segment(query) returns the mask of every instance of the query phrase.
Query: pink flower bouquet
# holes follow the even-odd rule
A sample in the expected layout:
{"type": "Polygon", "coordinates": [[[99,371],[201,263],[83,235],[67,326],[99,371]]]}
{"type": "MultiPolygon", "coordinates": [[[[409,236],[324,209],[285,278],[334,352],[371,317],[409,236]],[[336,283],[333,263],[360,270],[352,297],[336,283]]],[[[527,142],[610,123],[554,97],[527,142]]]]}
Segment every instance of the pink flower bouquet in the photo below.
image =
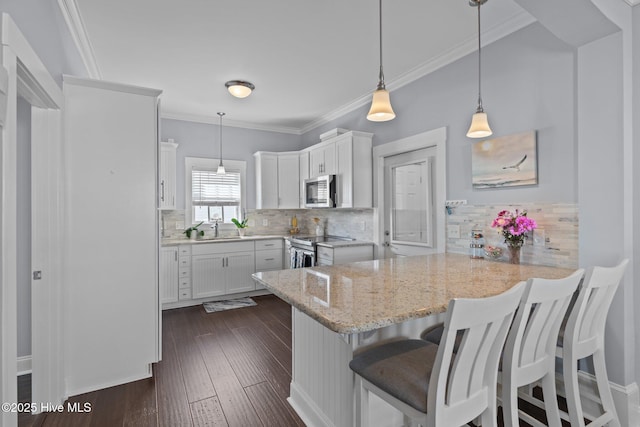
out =
{"type": "Polygon", "coordinates": [[[517,209],[514,213],[503,209],[493,221],[491,227],[500,229],[500,233],[503,235],[505,243],[510,247],[518,248],[522,247],[527,236],[527,233],[537,228],[537,224],[535,220],[527,217],[526,211],[519,212],[517,209]]]}

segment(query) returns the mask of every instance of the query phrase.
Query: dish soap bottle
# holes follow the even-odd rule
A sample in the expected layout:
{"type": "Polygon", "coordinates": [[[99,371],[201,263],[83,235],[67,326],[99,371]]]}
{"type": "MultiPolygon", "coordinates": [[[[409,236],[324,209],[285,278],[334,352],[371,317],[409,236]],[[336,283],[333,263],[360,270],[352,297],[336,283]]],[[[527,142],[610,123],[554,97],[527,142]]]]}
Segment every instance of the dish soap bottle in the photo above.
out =
{"type": "Polygon", "coordinates": [[[291,224],[293,229],[296,229],[298,225],[297,223],[297,219],[295,213],[293,217],[292,216],[291,224]]]}

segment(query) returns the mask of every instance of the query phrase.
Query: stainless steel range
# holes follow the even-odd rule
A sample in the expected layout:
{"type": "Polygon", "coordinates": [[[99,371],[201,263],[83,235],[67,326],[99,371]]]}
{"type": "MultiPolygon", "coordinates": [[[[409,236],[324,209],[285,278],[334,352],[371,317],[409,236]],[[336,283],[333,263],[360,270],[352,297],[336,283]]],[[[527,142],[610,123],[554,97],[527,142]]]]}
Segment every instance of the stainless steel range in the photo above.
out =
{"type": "Polygon", "coordinates": [[[289,254],[289,268],[295,268],[312,267],[316,265],[316,247],[318,243],[342,241],[349,241],[354,239],[345,237],[335,236],[294,236],[289,238],[288,252],[289,254]]]}

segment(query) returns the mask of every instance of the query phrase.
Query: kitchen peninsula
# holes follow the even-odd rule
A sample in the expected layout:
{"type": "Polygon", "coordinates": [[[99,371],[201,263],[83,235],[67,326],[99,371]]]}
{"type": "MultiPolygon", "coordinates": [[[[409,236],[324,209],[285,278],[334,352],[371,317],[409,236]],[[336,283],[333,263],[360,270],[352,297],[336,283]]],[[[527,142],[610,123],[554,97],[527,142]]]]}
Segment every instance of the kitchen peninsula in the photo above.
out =
{"type": "MultiPolygon", "coordinates": [[[[425,328],[440,321],[451,298],[480,298],[496,295],[531,277],[554,279],[568,276],[574,270],[532,265],[517,265],[474,259],[459,254],[436,254],[423,256],[368,261],[334,266],[254,273],[254,279],[292,306],[293,354],[293,368],[289,402],[308,425],[319,426],[344,426],[353,424],[354,396],[354,379],[348,365],[354,354],[368,347],[401,337],[418,338],[425,328]]],[[[379,425],[396,425],[403,419],[386,405],[371,404],[372,409],[377,411],[371,418],[381,421],[379,425]]]]}

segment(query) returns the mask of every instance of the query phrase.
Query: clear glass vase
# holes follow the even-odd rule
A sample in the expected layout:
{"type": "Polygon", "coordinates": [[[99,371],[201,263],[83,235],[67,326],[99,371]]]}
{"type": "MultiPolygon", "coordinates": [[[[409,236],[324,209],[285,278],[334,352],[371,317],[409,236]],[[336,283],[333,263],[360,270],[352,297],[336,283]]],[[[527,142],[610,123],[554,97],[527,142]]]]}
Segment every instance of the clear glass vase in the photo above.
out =
{"type": "Polygon", "coordinates": [[[509,262],[512,264],[520,264],[520,261],[521,247],[517,246],[507,246],[508,256],[509,262]]]}

